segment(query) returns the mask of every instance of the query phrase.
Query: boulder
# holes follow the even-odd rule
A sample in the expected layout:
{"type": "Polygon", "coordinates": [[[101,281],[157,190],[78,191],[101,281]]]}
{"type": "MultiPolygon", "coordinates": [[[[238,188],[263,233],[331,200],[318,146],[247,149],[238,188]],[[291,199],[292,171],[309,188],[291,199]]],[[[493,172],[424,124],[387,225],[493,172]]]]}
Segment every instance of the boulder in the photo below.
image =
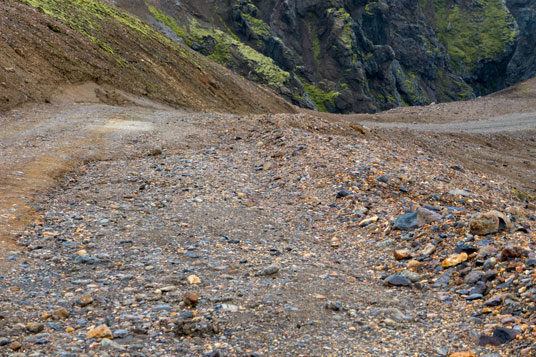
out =
{"type": "Polygon", "coordinates": [[[478,235],[485,235],[495,233],[501,230],[510,230],[512,226],[510,220],[507,216],[500,212],[496,211],[490,211],[482,214],[479,214],[471,220],[470,225],[470,233],[478,235]]]}
{"type": "Polygon", "coordinates": [[[394,221],[393,227],[394,229],[403,230],[410,230],[414,229],[418,227],[418,214],[415,210],[415,212],[412,212],[406,213],[396,218],[395,223],[394,221]]]}

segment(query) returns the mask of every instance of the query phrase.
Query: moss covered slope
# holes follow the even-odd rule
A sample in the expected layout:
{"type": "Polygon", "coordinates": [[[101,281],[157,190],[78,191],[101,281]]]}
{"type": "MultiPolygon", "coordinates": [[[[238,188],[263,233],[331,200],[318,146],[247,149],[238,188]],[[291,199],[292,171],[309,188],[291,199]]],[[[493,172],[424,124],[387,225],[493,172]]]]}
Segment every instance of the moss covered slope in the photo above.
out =
{"type": "Polygon", "coordinates": [[[514,19],[502,0],[461,1],[455,4],[451,1],[441,0],[428,0],[433,2],[436,24],[439,39],[445,45],[454,64],[470,72],[480,61],[492,61],[503,56],[505,52],[509,51],[516,42],[517,32],[514,19]]]}
{"type": "Polygon", "coordinates": [[[294,111],[291,106],[273,93],[250,82],[175,42],[139,19],[104,2],[95,0],[21,0],[0,3],[0,17],[3,35],[10,40],[0,42],[0,64],[11,71],[0,73],[0,80],[7,86],[0,110],[7,109],[29,100],[48,100],[51,92],[61,84],[91,81],[164,102],[170,105],[202,111],[265,112],[294,111]]]}

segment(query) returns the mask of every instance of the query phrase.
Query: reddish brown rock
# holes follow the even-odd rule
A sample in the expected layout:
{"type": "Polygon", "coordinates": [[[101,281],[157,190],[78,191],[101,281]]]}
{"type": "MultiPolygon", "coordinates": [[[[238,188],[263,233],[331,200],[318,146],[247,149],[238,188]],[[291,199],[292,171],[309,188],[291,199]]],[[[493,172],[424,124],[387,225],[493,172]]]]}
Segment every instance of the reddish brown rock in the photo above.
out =
{"type": "Polygon", "coordinates": [[[500,212],[496,211],[490,211],[483,214],[478,215],[470,221],[470,233],[478,235],[485,235],[495,233],[501,230],[507,230],[507,231],[511,229],[511,224],[510,220],[507,216],[500,212]]]}
{"type": "Polygon", "coordinates": [[[199,296],[196,293],[192,292],[186,292],[183,296],[183,301],[187,307],[194,307],[198,304],[199,300],[199,296]]]}
{"type": "Polygon", "coordinates": [[[395,250],[394,253],[393,253],[396,260],[401,260],[410,259],[412,256],[411,252],[407,249],[398,249],[400,250],[395,250]]]}

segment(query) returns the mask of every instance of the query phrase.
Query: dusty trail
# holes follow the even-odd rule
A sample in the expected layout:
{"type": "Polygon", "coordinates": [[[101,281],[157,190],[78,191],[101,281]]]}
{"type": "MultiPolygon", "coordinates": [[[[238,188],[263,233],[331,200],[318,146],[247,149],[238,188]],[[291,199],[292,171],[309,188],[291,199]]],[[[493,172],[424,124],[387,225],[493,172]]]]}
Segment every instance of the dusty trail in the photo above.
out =
{"type": "Polygon", "coordinates": [[[204,130],[192,124],[184,125],[185,118],[193,118],[188,113],[161,107],[154,103],[148,103],[154,107],[116,107],[93,102],[79,103],[63,101],[55,105],[43,105],[36,107],[28,107],[13,111],[8,115],[0,118],[0,165],[3,169],[0,173],[0,245],[0,266],[5,264],[10,251],[18,250],[13,244],[13,238],[36,217],[32,204],[36,195],[55,186],[59,177],[86,161],[118,159],[123,157],[149,153],[163,143],[176,147],[188,142],[185,138],[196,134],[203,135],[204,130]]]}
{"type": "Polygon", "coordinates": [[[531,113],[516,113],[505,116],[491,118],[487,119],[462,122],[444,123],[440,124],[426,123],[399,123],[360,121],[361,124],[367,127],[374,128],[404,129],[420,131],[448,133],[488,134],[532,130],[536,129],[536,112],[531,113]]]}
{"type": "MultiPolygon", "coordinates": [[[[167,108],[151,102],[139,100],[131,96],[130,100],[144,106],[116,107],[102,104],[86,92],[93,92],[93,85],[84,85],[64,92],[54,105],[43,105],[15,110],[8,115],[0,118],[0,166],[4,168],[0,173],[0,240],[3,248],[0,252],[0,265],[5,264],[9,251],[18,249],[13,245],[13,238],[24,227],[34,219],[34,211],[31,203],[36,194],[47,190],[56,184],[56,179],[83,162],[95,160],[108,160],[135,155],[145,154],[163,143],[169,148],[200,144],[208,138],[210,132],[206,128],[196,127],[195,121],[196,115],[167,108]],[[85,103],[76,103],[75,98],[81,94],[85,103]]],[[[536,113],[518,113],[484,120],[436,124],[426,123],[418,124],[359,121],[368,128],[399,129],[428,132],[476,134],[495,134],[536,129],[536,113]]],[[[522,156],[519,161],[527,163],[526,157],[522,156]]],[[[513,172],[509,168],[506,173],[513,172]]]]}

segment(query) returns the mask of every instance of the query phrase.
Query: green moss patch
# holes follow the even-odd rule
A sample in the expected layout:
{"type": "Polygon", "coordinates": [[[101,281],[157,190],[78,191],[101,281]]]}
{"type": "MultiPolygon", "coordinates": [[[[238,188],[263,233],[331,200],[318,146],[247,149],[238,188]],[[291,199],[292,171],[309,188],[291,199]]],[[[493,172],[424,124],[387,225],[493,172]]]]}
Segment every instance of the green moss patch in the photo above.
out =
{"type": "Polygon", "coordinates": [[[332,107],[336,107],[334,101],[340,94],[339,92],[331,91],[325,91],[312,84],[302,81],[305,90],[318,109],[320,111],[324,112],[328,112],[326,104],[327,103],[331,104],[332,107]]]}
{"type": "MultiPolygon", "coordinates": [[[[445,45],[451,58],[456,65],[465,69],[471,70],[478,61],[485,60],[493,60],[499,57],[509,45],[515,41],[517,34],[513,17],[508,11],[503,1],[499,0],[476,0],[468,4],[462,1],[452,7],[452,1],[442,0],[428,0],[433,2],[435,12],[436,26],[439,40],[445,45]]],[[[425,1],[421,1],[421,7],[428,5],[425,1]]]]}
{"type": "Polygon", "coordinates": [[[341,32],[340,39],[344,45],[347,50],[352,50],[354,43],[354,39],[353,28],[354,22],[349,13],[343,8],[337,9],[331,8],[327,10],[328,14],[335,17],[336,26],[341,28],[341,32]]]}

